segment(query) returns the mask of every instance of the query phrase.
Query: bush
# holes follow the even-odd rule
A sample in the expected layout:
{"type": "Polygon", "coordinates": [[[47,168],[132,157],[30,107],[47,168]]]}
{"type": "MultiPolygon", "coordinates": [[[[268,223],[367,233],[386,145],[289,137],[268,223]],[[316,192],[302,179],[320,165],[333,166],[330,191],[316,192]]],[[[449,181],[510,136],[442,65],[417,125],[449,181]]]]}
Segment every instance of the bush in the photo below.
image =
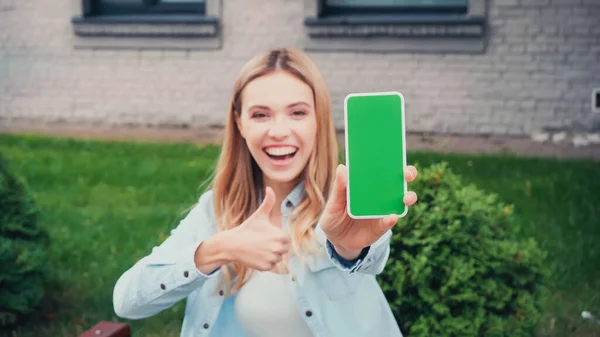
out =
{"type": "Polygon", "coordinates": [[[39,211],[29,194],[24,184],[15,177],[10,171],[7,163],[0,155],[0,267],[0,319],[0,328],[7,327],[16,323],[20,317],[33,311],[44,295],[43,278],[47,257],[47,249],[49,241],[48,234],[39,227],[38,222],[39,211]]]}
{"type": "Polygon", "coordinates": [[[516,228],[512,221],[512,207],[498,202],[495,195],[485,193],[472,185],[466,186],[447,166],[444,162],[420,171],[420,176],[410,187],[419,194],[419,201],[409,209],[407,216],[401,220],[392,237],[390,258],[385,270],[378,278],[403,333],[408,337],[431,336],[532,336],[541,317],[541,304],[547,271],[544,267],[545,255],[533,239],[517,240],[516,228]]]}

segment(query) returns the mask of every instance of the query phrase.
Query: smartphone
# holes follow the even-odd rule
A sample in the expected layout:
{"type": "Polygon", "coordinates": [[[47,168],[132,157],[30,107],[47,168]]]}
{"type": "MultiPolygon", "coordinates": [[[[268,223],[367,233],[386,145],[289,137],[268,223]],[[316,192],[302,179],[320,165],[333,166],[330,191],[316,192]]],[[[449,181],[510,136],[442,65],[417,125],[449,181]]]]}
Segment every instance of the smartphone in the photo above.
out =
{"type": "Polygon", "coordinates": [[[407,191],[407,183],[404,177],[404,169],[406,165],[405,120],[404,96],[398,92],[374,92],[372,93],[354,93],[347,95],[344,102],[345,136],[345,156],[348,173],[347,192],[347,209],[349,216],[356,219],[367,218],[379,218],[392,214],[402,217],[406,215],[408,208],[402,200],[407,191]]]}

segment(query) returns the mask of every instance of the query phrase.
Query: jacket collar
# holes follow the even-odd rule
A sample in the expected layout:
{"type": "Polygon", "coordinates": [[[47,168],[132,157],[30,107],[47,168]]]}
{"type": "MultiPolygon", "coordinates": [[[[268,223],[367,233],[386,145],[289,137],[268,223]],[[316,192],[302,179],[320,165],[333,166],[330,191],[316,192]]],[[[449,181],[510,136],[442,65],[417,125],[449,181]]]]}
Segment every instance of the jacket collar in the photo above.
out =
{"type": "Polygon", "coordinates": [[[291,209],[293,209],[297,207],[304,199],[306,195],[306,193],[303,182],[299,182],[294,188],[286,197],[283,202],[284,202],[283,206],[288,206],[288,201],[291,209]]]}

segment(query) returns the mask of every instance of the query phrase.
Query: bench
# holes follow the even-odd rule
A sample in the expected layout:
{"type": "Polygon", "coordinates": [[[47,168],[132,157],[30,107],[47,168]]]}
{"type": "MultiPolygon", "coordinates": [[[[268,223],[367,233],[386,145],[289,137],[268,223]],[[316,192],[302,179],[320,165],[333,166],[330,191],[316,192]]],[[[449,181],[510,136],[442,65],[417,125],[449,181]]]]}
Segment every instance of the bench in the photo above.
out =
{"type": "Polygon", "coordinates": [[[131,333],[130,328],[128,324],[111,322],[106,321],[102,321],[97,324],[88,330],[84,332],[78,337],[131,337],[131,333]]]}

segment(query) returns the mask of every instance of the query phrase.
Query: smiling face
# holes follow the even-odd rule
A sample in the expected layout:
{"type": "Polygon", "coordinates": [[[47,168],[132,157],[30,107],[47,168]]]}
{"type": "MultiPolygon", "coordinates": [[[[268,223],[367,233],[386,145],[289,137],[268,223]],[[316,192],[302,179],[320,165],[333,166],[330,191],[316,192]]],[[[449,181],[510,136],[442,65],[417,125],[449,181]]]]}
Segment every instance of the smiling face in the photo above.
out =
{"type": "Polygon", "coordinates": [[[245,140],[251,154],[263,173],[265,184],[271,186],[275,184],[296,184],[310,157],[315,145],[316,135],[316,119],[313,93],[311,87],[286,71],[278,71],[257,78],[251,81],[244,89],[241,96],[242,106],[240,115],[236,121],[241,134],[245,140]]]}

